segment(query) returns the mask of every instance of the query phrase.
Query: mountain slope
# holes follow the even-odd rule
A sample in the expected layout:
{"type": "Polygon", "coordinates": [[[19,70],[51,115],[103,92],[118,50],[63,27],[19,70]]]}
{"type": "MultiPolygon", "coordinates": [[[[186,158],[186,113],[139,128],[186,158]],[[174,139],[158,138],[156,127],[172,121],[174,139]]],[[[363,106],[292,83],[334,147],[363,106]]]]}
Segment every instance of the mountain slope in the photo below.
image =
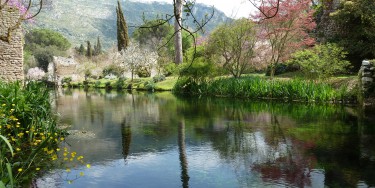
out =
{"type": "MultiPolygon", "coordinates": [[[[52,29],[61,33],[71,41],[74,46],[78,46],[81,44],[85,44],[87,40],[94,42],[97,36],[101,37],[102,44],[106,49],[116,44],[116,11],[117,0],[98,0],[94,1],[88,0],[60,0],[58,1],[52,1],[52,4],[43,9],[42,13],[36,17],[35,22],[27,28],[39,27],[52,29]]],[[[163,17],[167,14],[172,14],[173,10],[172,4],[152,2],[154,3],[146,3],[127,1],[121,1],[122,6],[129,29],[130,36],[136,26],[140,26],[143,22],[142,18],[144,14],[146,19],[153,19],[158,16],[163,17]]],[[[205,28],[208,33],[219,24],[229,19],[224,13],[216,9],[213,18],[205,28]]],[[[199,19],[212,12],[212,8],[201,4],[197,4],[193,14],[199,19]]],[[[188,21],[187,24],[190,28],[194,28],[194,25],[188,21]]]]}

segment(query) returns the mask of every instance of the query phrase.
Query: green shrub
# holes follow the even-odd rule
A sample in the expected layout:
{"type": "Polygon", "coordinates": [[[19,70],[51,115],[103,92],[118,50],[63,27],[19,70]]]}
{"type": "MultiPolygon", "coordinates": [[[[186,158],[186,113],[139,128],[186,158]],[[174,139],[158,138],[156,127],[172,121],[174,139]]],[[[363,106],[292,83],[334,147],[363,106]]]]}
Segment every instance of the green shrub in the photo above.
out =
{"type": "Polygon", "coordinates": [[[138,67],[136,70],[136,75],[137,73],[138,77],[143,78],[150,77],[151,75],[151,70],[149,68],[145,67],[141,66],[143,67],[138,67]]]}
{"type": "Polygon", "coordinates": [[[155,87],[155,83],[152,81],[147,81],[146,83],[145,81],[144,88],[148,91],[154,91],[155,87]]]}
{"type": "Polygon", "coordinates": [[[72,78],[70,77],[65,77],[61,80],[61,84],[63,85],[67,84],[66,85],[70,86],[72,81],[72,78]]]}
{"type": "Polygon", "coordinates": [[[345,60],[347,52],[343,51],[343,48],[333,43],[329,43],[322,45],[318,45],[311,49],[307,49],[300,51],[295,52],[297,53],[292,54],[292,59],[288,62],[300,65],[301,69],[307,77],[314,79],[318,78],[321,79],[340,73],[344,73],[349,66],[350,65],[349,61],[345,60]]]}
{"type": "Polygon", "coordinates": [[[1,169],[0,176],[0,181],[6,185],[10,186],[19,187],[32,178],[37,173],[38,169],[48,170],[51,165],[54,165],[50,162],[57,159],[57,153],[56,149],[60,140],[64,137],[64,132],[57,128],[56,121],[56,117],[53,112],[50,103],[49,90],[40,83],[30,82],[24,87],[19,83],[0,83],[0,133],[2,140],[0,140],[0,165],[1,169]],[[14,154],[12,156],[12,149],[14,154]]]}
{"type": "Polygon", "coordinates": [[[115,84],[116,89],[119,90],[123,89],[125,86],[125,84],[126,78],[122,77],[118,79],[115,84]]]}
{"type": "Polygon", "coordinates": [[[164,76],[169,77],[167,76],[177,75],[178,73],[178,66],[174,63],[169,63],[165,65],[162,68],[162,72],[164,76]]]}
{"type": "Polygon", "coordinates": [[[157,75],[153,77],[154,84],[155,83],[156,83],[166,80],[165,76],[163,75],[157,75]]]}
{"type": "Polygon", "coordinates": [[[112,74],[118,77],[121,77],[123,75],[124,71],[125,70],[121,67],[117,65],[113,64],[112,64],[108,66],[103,69],[103,73],[102,71],[104,77],[108,75],[112,74]]]}

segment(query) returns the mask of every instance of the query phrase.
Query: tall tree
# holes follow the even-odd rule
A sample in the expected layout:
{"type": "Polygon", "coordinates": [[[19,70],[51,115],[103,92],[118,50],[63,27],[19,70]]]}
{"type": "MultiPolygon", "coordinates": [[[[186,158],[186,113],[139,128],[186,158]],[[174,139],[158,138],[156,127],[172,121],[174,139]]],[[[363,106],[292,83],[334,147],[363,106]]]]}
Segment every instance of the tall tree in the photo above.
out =
{"type": "Polygon", "coordinates": [[[97,41],[94,48],[94,55],[100,55],[102,52],[102,48],[100,40],[100,38],[98,35],[97,41]]]}
{"type": "MultiPolygon", "coordinates": [[[[259,35],[269,50],[269,54],[265,56],[267,61],[271,67],[271,78],[274,74],[276,65],[287,60],[292,53],[304,46],[312,46],[316,41],[308,35],[308,32],[314,29],[316,25],[313,19],[313,11],[310,7],[311,0],[287,0],[280,2],[277,0],[270,0],[270,5],[265,5],[265,7],[260,9],[267,10],[279,11],[278,13],[273,16],[275,17],[268,19],[261,10],[255,17],[259,22],[260,27],[259,35]],[[268,8],[273,6],[273,4],[280,4],[277,9],[268,8]]],[[[274,15],[271,11],[270,15],[274,15]]]]}
{"type": "Polygon", "coordinates": [[[175,21],[174,25],[175,33],[175,63],[178,64],[184,63],[183,62],[182,41],[182,30],[181,26],[182,22],[182,9],[183,3],[182,5],[182,0],[174,0],[174,9],[175,21]]]}
{"type": "Polygon", "coordinates": [[[220,62],[223,68],[230,72],[235,78],[240,77],[245,71],[249,69],[255,54],[254,53],[254,49],[256,41],[255,30],[255,26],[254,22],[247,19],[243,18],[228,24],[221,25],[210,35],[207,46],[207,52],[216,59],[215,62],[220,62]]]}
{"type": "Polygon", "coordinates": [[[93,54],[92,51],[91,45],[90,41],[87,41],[87,51],[86,56],[90,58],[91,58],[93,54]]]}
{"type": "Polygon", "coordinates": [[[118,0],[118,5],[116,9],[117,17],[117,37],[118,47],[118,51],[120,51],[127,48],[129,44],[128,30],[126,22],[124,16],[121,6],[120,2],[118,0]]]}

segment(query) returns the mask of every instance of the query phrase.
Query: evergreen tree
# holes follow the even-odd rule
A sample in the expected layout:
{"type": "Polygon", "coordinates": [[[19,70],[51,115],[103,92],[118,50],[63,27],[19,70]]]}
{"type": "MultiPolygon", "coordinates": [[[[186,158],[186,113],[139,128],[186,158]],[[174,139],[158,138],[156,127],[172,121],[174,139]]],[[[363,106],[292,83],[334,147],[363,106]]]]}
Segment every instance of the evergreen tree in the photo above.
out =
{"type": "Polygon", "coordinates": [[[99,36],[98,36],[96,45],[95,46],[94,51],[95,49],[94,54],[96,55],[100,55],[102,52],[102,48],[99,36]]]}
{"type": "Polygon", "coordinates": [[[84,55],[85,53],[85,49],[83,45],[84,44],[81,44],[78,50],[78,52],[80,55],[84,55]]]}
{"type": "Polygon", "coordinates": [[[93,54],[92,51],[91,45],[90,41],[87,41],[87,51],[86,56],[90,58],[91,58],[93,54]]]}
{"type": "Polygon", "coordinates": [[[122,49],[126,49],[129,44],[128,30],[127,26],[121,6],[119,1],[118,0],[118,5],[116,9],[117,17],[117,37],[118,47],[118,51],[121,51],[122,49]]]}

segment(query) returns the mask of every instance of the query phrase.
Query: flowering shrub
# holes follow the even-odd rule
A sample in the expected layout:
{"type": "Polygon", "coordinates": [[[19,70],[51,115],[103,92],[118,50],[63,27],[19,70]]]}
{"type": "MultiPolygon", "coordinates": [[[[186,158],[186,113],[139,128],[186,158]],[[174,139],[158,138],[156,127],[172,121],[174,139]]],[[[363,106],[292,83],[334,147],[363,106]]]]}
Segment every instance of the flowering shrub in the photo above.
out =
{"type": "Polygon", "coordinates": [[[30,68],[27,73],[27,79],[32,80],[41,80],[45,77],[46,73],[41,69],[38,67],[34,67],[36,68],[30,68]]]}
{"type": "Polygon", "coordinates": [[[66,149],[62,150],[58,146],[60,142],[64,141],[65,131],[59,129],[56,122],[56,118],[51,109],[49,98],[49,92],[47,88],[35,82],[31,82],[23,87],[18,83],[9,83],[11,84],[0,83],[0,160],[0,188],[3,183],[6,186],[15,187],[22,186],[29,180],[35,176],[41,171],[49,169],[52,166],[57,164],[56,161],[63,151],[62,156],[69,156],[68,160],[63,160],[68,162],[75,160],[83,163],[82,156],[76,157],[76,152],[70,152],[66,149]]]}

